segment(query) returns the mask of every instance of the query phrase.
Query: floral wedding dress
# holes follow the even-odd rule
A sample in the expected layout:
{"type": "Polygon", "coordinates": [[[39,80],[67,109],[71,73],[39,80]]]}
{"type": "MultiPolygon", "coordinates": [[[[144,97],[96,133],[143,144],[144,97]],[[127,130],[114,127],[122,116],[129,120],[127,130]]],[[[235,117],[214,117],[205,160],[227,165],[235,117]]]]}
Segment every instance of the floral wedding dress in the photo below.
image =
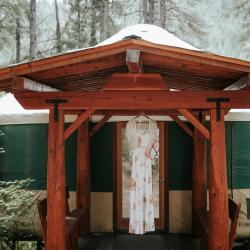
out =
{"type": "Polygon", "coordinates": [[[152,161],[150,152],[154,143],[157,140],[158,130],[156,121],[140,116],[139,118],[130,120],[127,124],[126,129],[125,135],[132,151],[131,177],[130,184],[130,210],[129,233],[136,234],[142,234],[146,232],[153,231],[155,230],[154,217],[153,201],[152,190],[152,161]]]}

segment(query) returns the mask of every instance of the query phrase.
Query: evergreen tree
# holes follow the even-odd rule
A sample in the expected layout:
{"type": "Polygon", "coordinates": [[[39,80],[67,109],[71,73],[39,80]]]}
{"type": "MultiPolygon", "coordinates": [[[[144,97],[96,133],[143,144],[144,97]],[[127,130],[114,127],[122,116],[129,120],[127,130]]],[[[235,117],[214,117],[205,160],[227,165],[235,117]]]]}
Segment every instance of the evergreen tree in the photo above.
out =
{"type": "Polygon", "coordinates": [[[95,45],[104,40],[118,31],[120,27],[117,21],[122,13],[122,3],[117,0],[116,1],[112,0],[76,0],[74,1],[68,1],[67,4],[69,10],[69,14],[68,19],[66,23],[65,29],[66,37],[64,37],[64,43],[67,48],[81,48],[95,45]]]}
{"type": "Polygon", "coordinates": [[[219,1],[211,0],[204,0],[199,3],[199,7],[196,11],[205,17],[205,21],[209,28],[209,35],[207,36],[208,44],[206,49],[215,53],[221,55],[238,58],[249,60],[250,58],[250,2],[246,0],[223,0],[219,1]]]}
{"type": "MultiPolygon", "coordinates": [[[[173,0],[141,0],[142,17],[144,23],[152,24],[160,26],[165,29],[177,35],[181,38],[199,47],[203,47],[206,42],[206,32],[207,28],[205,23],[203,19],[196,13],[194,13],[191,9],[185,8],[181,1],[173,0]]],[[[198,0],[193,0],[192,8],[193,7],[198,4],[198,0]]]]}
{"type": "MultiPolygon", "coordinates": [[[[16,0],[12,1],[4,0],[0,0],[0,50],[2,51],[6,50],[7,51],[9,50],[11,46],[15,47],[15,59],[11,62],[19,62],[21,59],[21,34],[23,29],[24,23],[26,20],[25,16],[25,12],[27,9],[28,5],[27,0],[16,0]]],[[[14,57],[14,53],[12,57],[13,59],[14,57]]]]}
{"type": "Polygon", "coordinates": [[[225,4],[225,16],[226,22],[230,24],[227,28],[231,30],[224,36],[224,41],[229,40],[230,46],[226,41],[228,47],[226,49],[230,54],[228,55],[234,57],[250,59],[250,1],[246,0],[238,0],[236,1],[232,1],[231,4],[225,4]]]}
{"type": "MultiPolygon", "coordinates": [[[[97,15],[96,24],[96,28],[95,33],[96,43],[98,43],[106,39],[111,36],[117,32],[121,29],[121,27],[118,21],[119,17],[123,15],[124,4],[123,6],[120,1],[116,0],[102,0],[96,5],[95,6],[95,12],[97,15]]],[[[96,45],[93,42],[92,45],[96,45]]]]}
{"type": "Polygon", "coordinates": [[[65,26],[65,34],[63,42],[65,48],[73,49],[85,47],[89,39],[88,36],[89,28],[88,28],[90,23],[89,19],[91,11],[91,5],[89,1],[81,0],[76,0],[72,1],[68,1],[66,2],[66,6],[69,12],[68,19],[65,26]]]}
{"type": "Polygon", "coordinates": [[[209,50],[221,55],[250,59],[250,43],[249,39],[250,35],[250,0],[194,0],[190,1],[182,0],[129,0],[125,1],[117,0],[65,0],[61,1],[57,0],[50,1],[46,0],[34,1],[36,0],[0,0],[0,65],[4,62],[6,64],[17,62],[36,57],[44,57],[65,51],[71,49],[76,49],[95,45],[109,37],[126,26],[141,23],[147,23],[157,25],[175,34],[182,39],[203,50],[209,50]],[[37,11],[36,24],[31,27],[31,20],[30,3],[37,3],[37,11]],[[30,47],[33,51],[28,51],[30,47]]]}
{"type": "Polygon", "coordinates": [[[55,9],[56,23],[56,49],[57,53],[60,53],[62,50],[61,32],[61,27],[59,17],[58,3],[57,0],[54,0],[55,5],[55,9]]]}
{"type": "Polygon", "coordinates": [[[30,27],[30,50],[29,55],[31,60],[35,58],[36,57],[37,43],[37,29],[36,25],[37,21],[36,6],[36,0],[30,0],[30,13],[29,17],[30,27]]]}
{"type": "Polygon", "coordinates": [[[12,4],[10,1],[6,0],[0,0],[0,28],[1,32],[0,47],[1,50],[5,48],[4,47],[9,41],[10,35],[13,29],[13,19],[19,15],[19,10],[17,5],[12,2],[12,4]]]}

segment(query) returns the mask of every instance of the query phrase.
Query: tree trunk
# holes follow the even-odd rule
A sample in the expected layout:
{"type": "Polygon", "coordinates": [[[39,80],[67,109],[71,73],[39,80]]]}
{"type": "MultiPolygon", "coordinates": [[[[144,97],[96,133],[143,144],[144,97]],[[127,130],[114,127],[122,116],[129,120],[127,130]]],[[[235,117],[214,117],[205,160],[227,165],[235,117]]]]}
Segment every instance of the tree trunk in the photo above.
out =
{"type": "Polygon", "coordinates": [[[148,19],[148,23],[150,24],[154,24],[154,13],[155,11],[154,6],[155,8],[154,4],[154,0],[148,0],[149,4],[148,19]]]}
{"type": "Polygon", "coordinates": [[[37,39],[36,32],[36,0],[30,0],[30,59],[34,59],[35,57],[36,50],[37,44],[36,37],[37,39]]]}
{"type": "Polygon", "coordinates": [[[75,2],[77,14],[76,30],[76,37],[77,43],[77,47],[80,48],[82,47],[81,42],[81,11],[80,0],[76,0],[75,2]]]}
{"type": "Polygon", "coordinates": [[[160,0],[160,20],[159,24],[160,22],[160,27],[165,28],[166,22],[166,0],[160,0]]]}
{"type": "Polygon", "coordinates": [[[109,6],[109,2],[105,0],[103,0],[102,3],[102,19],[100,24],[101,26],[101,41],[105,40],[106,38],[107,40],[108,34],[108,18],[109,6]]]}
{"type": "Polygon", "coordinates": [[[148,6],[148,2],[147,1],[149,0],[142,0],[142,4],[143,14],[143,23],[148,23],[148,12],[147,8],[148,6]]]}
{"type": "Polygon", "coordinates": [[[20,32],[21,34],[20,29],[21,29],[20,22],[20,17],[17,17],[16,22],[16,63],[20,62],[20,57],[21,45],[21,41],[20,37],[21,39],[20,32]]]}
{"type": "Polygon", "coordinates": [[[61,33],[60,22],[59,18],[58,5],[57,0],[55,0],[55,6],[56,22],[56,47],[57,53],[60,53],[62,51],[61,42],[61,33]]]}
{"type": "Polygon", "coordinates": [[[91,24],[90,41],[90,46],[93,46],[97,44],[96,33],[97,14],[98,0],[92,0],[92,4],[91,9],[92,7],[91,14],[91,24]]]}
{"type": "Polygon", "coordinates": [[[161,0],[154,0],[153,3],[154,7],[153,8],[154,11],[153,16],[153,20],[152,24],[159,26],[161,26],[160,22],[161,8],[161,0]]]}

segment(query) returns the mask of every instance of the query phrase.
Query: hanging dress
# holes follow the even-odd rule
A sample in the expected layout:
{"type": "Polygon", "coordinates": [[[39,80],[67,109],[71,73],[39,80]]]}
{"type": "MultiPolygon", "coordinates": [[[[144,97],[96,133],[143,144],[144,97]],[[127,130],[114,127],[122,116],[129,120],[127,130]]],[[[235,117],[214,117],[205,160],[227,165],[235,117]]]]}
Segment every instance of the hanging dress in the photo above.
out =
{"type": "Polygon", "coordinates": [[[125,135],[129,144],[131,149],[132,159],[131,169],[130,190],[130,212],[129,229],[129,233],[136,234],[141,234],[155,230],[152,186],[152,161],[150,152],[154,143],[157,139],[158,132],[156,120],[148,119],[145,120],[145,117],[139,117],[139,118],[128,121],[126,128],[125,135]]]}

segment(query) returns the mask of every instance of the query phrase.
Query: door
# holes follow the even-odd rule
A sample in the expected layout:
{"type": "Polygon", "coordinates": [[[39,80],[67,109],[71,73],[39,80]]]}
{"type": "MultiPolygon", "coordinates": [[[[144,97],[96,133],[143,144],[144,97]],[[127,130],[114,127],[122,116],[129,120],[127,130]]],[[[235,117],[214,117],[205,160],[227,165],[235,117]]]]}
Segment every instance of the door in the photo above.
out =
{"type": "MultiPolygon", "coordinates": [[[[119,230],[128,230],[129,224],[130,196],[129,189],[129,185],[131,170],[129,148],[125,136],[125,130],[126,122],[118,122],[116,128],[116,188],[116,206],[113,211],[116,211],[116,228],[119,230]]],[[[167,204],[167,192],[166,187],[167,187],[165,159],[165,143],[166,139],[165,134],[165,129],[164,122],[159,122],[158,125],[159,134],[158,139],[154,144],[151,151],[152,163],[153,194],[154,212],[155,221],[156,229],[161,230],[167,229],[168,219],[168,215],[166,212],[167,204]]]]}

